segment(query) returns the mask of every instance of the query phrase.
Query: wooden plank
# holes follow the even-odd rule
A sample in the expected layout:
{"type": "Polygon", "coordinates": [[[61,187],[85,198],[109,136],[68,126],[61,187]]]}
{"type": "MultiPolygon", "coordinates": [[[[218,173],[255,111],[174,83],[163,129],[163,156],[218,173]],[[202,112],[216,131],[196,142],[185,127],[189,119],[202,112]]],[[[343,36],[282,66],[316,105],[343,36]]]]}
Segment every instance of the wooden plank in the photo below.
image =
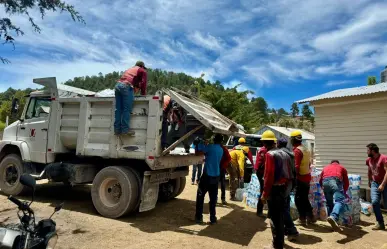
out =
{"type": "Polygon", "coordinates": [[[187,138],[198,130],[204,126],[202,125],[200,125],[183,136],[175,142],[165,150],[161,153],[161,156],[163,156],[167,154],[172,150],[177,147],[178,144],[187,138]]]}

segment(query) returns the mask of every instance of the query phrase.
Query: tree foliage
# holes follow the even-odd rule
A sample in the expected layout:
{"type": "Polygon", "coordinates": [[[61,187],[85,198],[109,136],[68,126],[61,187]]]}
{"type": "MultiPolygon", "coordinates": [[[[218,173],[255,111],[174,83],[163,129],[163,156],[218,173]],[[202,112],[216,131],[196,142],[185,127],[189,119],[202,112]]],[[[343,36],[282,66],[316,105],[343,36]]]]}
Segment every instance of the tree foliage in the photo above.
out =
{"type": "Polygon", "coordinates": [[[293,118],[294,118],[299,115],[299,108],[297,103],[293,103],[291,107],[291,113],[293,118]]]}
{"type": "MultiPolygon", "coordinates": [[[[41,29],[30,15],[30,11],[35,9],[39,10],[42,20],[48,11],[53,11],[68,12],[71,16],[74,21],[85,23],[81,15],[75,10],[74,6],[65,3],[65,2],[58,0],[0,0],[0,6],[4,7],[5,12],[8,16],[17,15],[23,15],[27,17],[32,27],[35,32],[40,33],[41,29]]],[[[6,17],[7,18],[0,18],[0,40],[3,40],[3,44],[11,44],[15,48],[14,44],[15,36],[24,35],[24,32],[18,27],[14,25],[10,18],[6,17]]],[[[0,55],[0,61],[3,63],[8,63],[10,61],[0,55]]]]}
{"type": "Polygon", "coordinates": [[[377,81],[376,76],[368,76],[367,79],[367,85],[370,85],[368,86],[372,85],[376,85],[377,83],[377,81]]]}

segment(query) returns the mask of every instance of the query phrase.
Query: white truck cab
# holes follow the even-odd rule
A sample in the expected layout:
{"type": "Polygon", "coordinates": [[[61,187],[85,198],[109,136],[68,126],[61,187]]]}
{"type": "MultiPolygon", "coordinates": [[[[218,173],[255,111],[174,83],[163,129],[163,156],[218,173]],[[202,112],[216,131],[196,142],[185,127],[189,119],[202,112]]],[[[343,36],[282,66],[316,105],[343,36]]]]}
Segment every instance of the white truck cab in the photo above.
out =
{"type": "Polygon", "coordinates": [[[195,132],[204,127],[216,133],[237,136],[245,136],[236,123],[223,116],[209,105],[195,98],[177,90],[164,89],[151,96],[136,96],[131,116],[130,127],[136,131],[135,136],[115,136],[113,127],[114,121],[115,100],[111,97],[96,97],[94,92],[58,84],[55,78],[34,79],[35,83],[45,86],[44,90],[31,93],[28,97],[23,113],[19,120],[4,129],[3,139],[0,143],[0,189],[4,194],[17,195],[25,190],[19,181],[21,174],[28,173],[38,179],[48,179],[54,182],[63,182],[70,185],[92,183],[91,195],[94,206],[101,215],[112,218],[116,218],[137,210],[141,212],[153,209],[158,200],[167,200],[177,197],[184,189],[189,165],[203,163],[203,157],[192,153],[173,151],[185,139],[189,139],[195,132]],[[163,152],[160,142],[162,126],[163,96],[165,92],[198,121],[199,125],[191,130],[163,152]]]}

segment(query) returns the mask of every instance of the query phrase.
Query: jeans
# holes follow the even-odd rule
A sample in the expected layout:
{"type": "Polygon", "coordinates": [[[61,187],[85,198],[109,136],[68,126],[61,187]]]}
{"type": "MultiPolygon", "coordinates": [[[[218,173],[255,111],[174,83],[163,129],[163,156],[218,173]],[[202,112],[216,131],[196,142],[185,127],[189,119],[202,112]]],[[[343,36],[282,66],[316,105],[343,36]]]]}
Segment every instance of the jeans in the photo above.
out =
{"type": "Polygon", "coordinates": [[[387,187],[384,188],[384,191],[380,192],[378,191],[378,187],[381,185],[374,181],[372,181],[371,186],[371,198],[374,214],[375,212],[376,219],[379,224],[384,226],[384,220],[381,211],[380,203],[382,195],[383,196],[384,202],[384,208],[387,208],[387,187]]]}
{"type": "Polygon", "coordinates": [[[344,201],[346,197],[344,193],[342,181],[336,177],[328,177],[324,179],[323,180],[323,189],[324,193],[327,203],[328,215],[336,221],[338,221],[339,217],[340,214],[344,205],[343,201],[344,201]]]}
{"type": "Polygon", "coordinates": [[[220,176],[221,192],[221,200],[224,201],[226,200],[226,191],[225,187],[226,181],[225,177],[226,171],[224,169],[220,169],[220,176]]]}
{"type": "Polygon", "coordinates": [[[284,234],[287,235],[297,235],[298,233],[297,229],[294,224],[294,223],[290,214],[290,203],[291,199],[290,196],[288,196],[285,201],[284,218],[284,225],[285,229],[284,234]]]}
{"type": "Polygon", "coordinates": [[[295,197],[295,202],[297,209],[299,213],[300,219],[301,220],[308,218],[313,218],[313,210],[311,205],[309,201],[309,194],[310,184],[297,180],[297,185],[295,197]]]}
{"type": "MultiPolygon", "coordinates": [[[[257,209],[257,214],[259,215],[263,213],[263,209],[264,205],[261,200],[261,196],[258,200],[257,209]]],[[[263,176],[264,175],[259,174],[257,174],[258,179],[260,184],[260,192],[262,196],[264,183],[263,176]]]]}
{"type": "Polygon", "coordinates": [[[193,165],[192,179],[191,177],[192,183],[196,182],[195,181],[195,175],[196,177],[196,181],[199,181],[201,177],[202,173],[202,164],[197,164],[199,165],[193,165]]]}
{"type": "Polygon", "coordinates": [[[130,118],[130,114],[132,110],[134,98],[134,92],[132,87],[127,84],[121,83],[118,82],[115,87],[115,100],[116,104],[115,115],[114,130],[116,134],[125,133],[129,131],[130,118]]]}
{"type": "Polygon", "coordinates": [[[207,192],[209,193],[209,197],[210,201],[209,203],[210,219],[211,222],[216,222],[217,218],[216,217],[216,207],[218,191],[219,177],[216,177],[208,176],[205,172],[202,176],[198,187],[196,201],[196,212],[195,219],[198,221],[202,221],[203,217],[203,211],[204,199],[207,192]]]}
{"type": "Polygon", "coordinates": [[[273,186],[271,192],[269,200],[267,201],[268,205],[268,217],[270,218],[270,222],[273,240],[273,247],[276,249],[283,249],[284,245],[285,225],[285,218],[284,211],[286,207],[286,201],[289,196],[286,196],[286,185],[280,186],[273,186]]]}

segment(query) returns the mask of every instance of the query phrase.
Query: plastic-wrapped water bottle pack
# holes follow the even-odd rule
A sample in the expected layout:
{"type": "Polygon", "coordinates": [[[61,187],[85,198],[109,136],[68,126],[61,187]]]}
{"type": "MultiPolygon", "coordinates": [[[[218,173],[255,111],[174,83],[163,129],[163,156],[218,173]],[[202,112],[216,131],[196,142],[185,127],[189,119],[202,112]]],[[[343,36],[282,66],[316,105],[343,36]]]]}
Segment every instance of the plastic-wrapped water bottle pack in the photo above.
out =
{"type": "Polygon", "coordinates": [[[313,209],[313,213],[315,217],[321,220],[326,220],[327,218],[327,213],[326,200],[323,191],[322,187],[321,187],[319,182],[321,174],[321,171],[317,170],[314,166],[311,169],[311,178],[309,196],[309,201],[313,209]]]}
{"type": "Polygon", "coordinates": [[[252,174],[250,183],[246,189],[247,189],[246,205],[250,207],[255,209],[257,208],[258,200],[261,194],[260,191],[260,184],[258,178],[256,174],[252,174]]]}
{"type": "Polygon", "coordinates": [[[360,221],[360,213],[362,209],[362,207],[360,203],[360,192],[361,176],[359,175],[350,174],[348,175],[349,183],[349,188],[347,192],[347,194],[348,198],[346,199],[344,203],[344,207],[342,212],[340,215],[339,224],[348,226],[352,226],[354,224],[358,224],[360,221]]]}

